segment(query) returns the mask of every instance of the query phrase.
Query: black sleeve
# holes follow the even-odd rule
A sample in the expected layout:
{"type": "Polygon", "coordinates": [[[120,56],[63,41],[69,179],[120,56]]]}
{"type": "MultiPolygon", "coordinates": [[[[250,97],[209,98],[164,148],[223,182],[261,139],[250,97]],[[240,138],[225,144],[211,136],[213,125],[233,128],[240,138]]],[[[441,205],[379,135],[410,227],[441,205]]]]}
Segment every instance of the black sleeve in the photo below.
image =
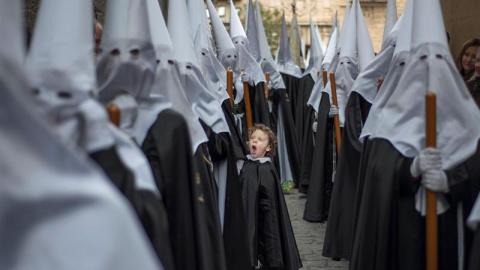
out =
{"type": "Polygon", "coordinates": [[[213,162],[224,160],[227,156],[229,145],[229,133],[222,133],[218,134],[213,131],[213,129],[200,119],[200,122],[208,138],[208,142],[207,144],[210,156],[213,162]]]}

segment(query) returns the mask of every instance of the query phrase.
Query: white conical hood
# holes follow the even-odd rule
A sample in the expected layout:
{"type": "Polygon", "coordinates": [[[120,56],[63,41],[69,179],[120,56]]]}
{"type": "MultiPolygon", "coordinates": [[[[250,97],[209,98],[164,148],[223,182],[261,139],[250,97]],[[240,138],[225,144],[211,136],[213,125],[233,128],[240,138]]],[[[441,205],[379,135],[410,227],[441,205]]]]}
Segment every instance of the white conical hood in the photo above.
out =
{"type": "Polygon", "coordinates": [[[302,44],[301,35],[296,14],[294,13],[292,17],[292,20],[290,30],[290,38],[289,36],[290,46],[291,56],[294,63],[301,68],[305,68],[305,63],[302,51],[302,44]]]}
{"type": "Polygon", "coordinates": [[[234,45],[220,18],[217,13],[215,8],[211,0],[207,0],[207,6],[209,11],[211,23],[215,40],[216,47],[217,53],[217,57],[220,61],[225,54],[230,54],[231,56],[236,55],[236,50],[234,45]]]}
{"type": "Polygon", "coordinates": [[[310,13],[310,40],[311,44],[309,53],[310,53],[308,66],[304,73],[304,77],[306,74],[310,74],[313,80],[316,82],[318,78],[318,74],[321,70],[321,66],[323,58],[323,53],[321,47],[320,40],[318,36],[318,32],[315,28],[312,18],[310,13]]]}
{"type": "Polygon", "coordinates": [[[288,37],[288,33],[285,18],[285,14],[283,14],[282,19],[282,28],[279,47],[278,50],[276,60],[277,65],[280,71],[281,72],[295,77],[300,78],[303,74],[300,68],[294,62],[291,55],[289,38],[288,37]]]}
{"type": "MultiPolygon", "coordinates": [[[[148,15],[150,26],[151,39],[156,51],[157,59],[159,59],[161,54],[169,53],[167,54],[173,53],[173,45],[169,35],[163,15],[157,0],[147,0],[148,10],[148,15]]],[[[188,1],[192,2],[193,0],[188,1]]]]}
{"type": "Polygon", "coordinates": [[[19,64],[23,63],[25,56],[24,27],[22,18],[22,9],[20,1],[0,1],[0,35],[4,40],[0,46],[0,56],[3,60],[8,59],[12,63],[19,64]]]}
{"type": "Polygon", "coordinates": [[[322,37],[321,32],[320,34],[320,29],[318,25],[319,24],[315,24],[315,28],[316,38],[317,38],[319,43],[321,46],[322,53],[323,55],[326,51],[326,45],[323,40],[322,37]]]}
{"type": "Polygon", "coordinates": [[[262,69],[264,73],[269,72],[270,76],[271,85],[273,89],[285,89],[285,85],[283,79],[275,62],[272,56],[270,49],[265,31],[261,14],[260,6],[258,1],[256,2],[257,6],[256,15],[258,39],[259,41],[261,56],[260,62],[262,69]]]}
{"type": "Polygon", "coordinates": [[[337,28],[339,27],[338,16],[338,10],[336,10],[335,13],[332,25],[332,29],[333,27],[337,28]]]}
{"type": "Polygon", "coordinates": [[[340,58],[345,57],[349,57],[357,60],[357,17],[356,8],[358,5],[356,0],[354,0],[351,10],[347,13],[349,14],[347,20],[344,19],[344,23],[342,26],[341,45],[340,58]]]}
{"type": "Polygon", "coordinates": [[[363,71],[368,64],[374,59],[375,55],[373,48],[373,46],[367,26],[366,22],[361,9],[360,3],[357,3],[356,11],[357,15],[356,14],[357,26],[357,42],[358,62],[360,71],[363,71]]]}
{"type": "Polygon", "coordinates": [[[190,28],[192,36],[192,40],[194,40],[196,36],[196,32],[199,27],[200,24],[202,24],[206,26],[206,27],[210,27],[209,26],[207,15],[205,9],[205,5],[203,0],[187,0],[187,6],[190,22],[190,28]]]}
{"type": "Polygon", "coordinates": [[[26,70],[32,86],[40,90],[71,92],[82,92],[86,94],[96,89],[95,72],[93,57],[93,51],[92,4],[88,1],[60,0],[44,0],[41,4],[36,23],[36,27],[26,62],[26,70]]]}
{"type": "Polygon", "coordinates": [[[327,69],[328,69],[328,65],[332,62],[333,58],[335,57],[339,39],[339,28],[336,26],[333,30],[330,40],[328,44],[324,59],[322,64],[322,68],[327,69]]]}
{"type": "Polygon", "coordinates": [[[385,27],[384,25],[383,41],[384,41],[390,32],[391,32],[397,21],[397,13],[396,0],[388,0],[386,14],[385,27]]]}
{"type": "Polygon", "coordinates": [[[192,33],[191,35],[189,16],[186,5],[185,1],[170,1],[168,7],[168,14],[172,15],[168,17],[168,21],[167,25],[175,50],[174,56],[178,62],[188,62],[194,65],[199,66],[195,53],[193,42],[192,33]]]}
{"type": "Polygon", "coordinates": [[[480,194],[479,194],[469,217],[467,223],[470,228],[474,231],[478,229],[478,225],[480,224],[480,194]]]}
{"type": "Polygon", "coordinates": [[[377,92],[377,82],[380,77],[385,77],[389,71],[392,61],[395,49],[398,33],[399,25],[401,25],[403,21],[403,17],[397,22],[397,23],[385,40],[381,50],[378,54],[367,66],[359,75],[356,80],[352,88],[352,92],[356,92],[362,96],[367,102],[372,103],[375,99],[377,92]]]}
{"type": "Polygon", "coordinates": [[[412,34],[412,47],[416,47],[421,44],[428,43],[439,43],[444,46],[448,47],[448,43],[442,14],[441,7],[437,0],[433,1],[429,0],[430,1],[415,1],[414,9],[413,22],[414,28],[415,30],[412,34]],[[428,13],[421,13],[426,12],[428,13]]]}
{"type": "Polygon", "coordinates": [[[154,80],[156,66],[155,53],[150,33],[148,13],[147,1],[143,0],[117,0],[113,1],[108,1],[105,19],[105,24],[101,46],[101,52],[99,55],[97,63],[97,75],[100,91],[99,100],[106,104],[113,100],[117,96],[125,92],[135,97],[148,97],[154,80]]]}
{"type": "MultiPolygon", "coordinates": [[[[259,62],[261,59],[261,47],[259,39],[265,34],[261,34],[258,32],[260,27],[257,22],[258,18],[256,16],[252,1],[253,0],[249,0],[246,21],[246,26],[245,26],[247,38],[249,42],[250,51],[253,57],[259,62]]],[[[258,9],[258,0],[257,2],[257,11],[258,9]]],[[[263,21],[262,23],[262,29],[263,27],[263,21]]]]}
{"type": "Polygon", "coordinates": [[[207,88],[207,84],[205,80],[199,65],[190,31],[190,24],[188,16],[187,7],[185,1],[173,1],[169,3],[168,29],[175,51],[174,55],[177,62],[177,67],[180,77],[180,81],[192,107],[194,113],[217,133],[229,132],[229,130],[220,104],[207,88]]]}
{"type": "MultiPolygon", "coordinates": [[[[199,121],[199,117],[195,115],[181,83],[179,73],[175,65],[175,61],[173,44],[170,43],[170,35],[167,30],[160,7],[157,0],[149,0],[149,9],[156,10],[150,16],[156,16],[156,23],[151,24],[152,37],[157,37],[161,39],[154,38],[156,48],[164,48],[156,53],[159,61],[156,73],[155,82],[152,88],[151,95],[153,99],[165,97],[171,102],[173,109],[181,114],[184,118],[188,125],[191,144],[193,154],[201,143],[207,142],[208,140],[199,121]]],[[[143,141],[141,137],[137,136],[137,141],[143,141]]]]}
{"type": "Polygon", "coordinates": [[[230,4],[230,36],[232,39],[236,37],[241,36],[247,38],[247,36],[243,27],[232,0],[229,0],[230,4]]]}
{"type": "Polygon", "coordinates": [[[346,6],[346,8],[342,22],[341,28],[341,32],[339,29],[339,40],[337,48],[337,52],[339,53],[341,49],[341,47],[345,33],[346,27],[347,22],[350,15],[350,0],[348,0],[346,6]]]}

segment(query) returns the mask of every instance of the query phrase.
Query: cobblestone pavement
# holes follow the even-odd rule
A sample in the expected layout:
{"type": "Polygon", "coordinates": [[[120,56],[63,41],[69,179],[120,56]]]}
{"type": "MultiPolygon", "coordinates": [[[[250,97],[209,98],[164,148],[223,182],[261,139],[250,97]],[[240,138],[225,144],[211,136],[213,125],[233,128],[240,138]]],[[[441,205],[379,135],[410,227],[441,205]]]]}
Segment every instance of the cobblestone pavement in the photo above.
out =
{"type": "Polygon", "coordinates": [[[348,261],[344,260],[338,261],[334,261],[330,258],[326,258],[321,255],[323,247],[324,237],[326,230],[326,223],[311,223],[302,219],[307,195],[299,194],[297,189],[293,189],[291,194],[285,195],[286,200],[293,228],[303,265],[302,270],[308,270],[329,269],[333,270],[348,269],[348,261]]]}

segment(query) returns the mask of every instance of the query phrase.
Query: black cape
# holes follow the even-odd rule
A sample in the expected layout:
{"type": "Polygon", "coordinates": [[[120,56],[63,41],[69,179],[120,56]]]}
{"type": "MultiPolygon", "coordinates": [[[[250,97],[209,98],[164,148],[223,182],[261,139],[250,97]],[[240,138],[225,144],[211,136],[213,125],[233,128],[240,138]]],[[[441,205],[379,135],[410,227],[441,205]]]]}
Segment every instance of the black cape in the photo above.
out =
{"type": "Polygon", "coordinates": [[[245,206],[249,228],[248,227],[250,245],[257,248],[252,250],[252,261],[260,260],[265,269],[276,269],[295,270],[300,269],[302,265],[297,247],[286,204],[280,185],[278,176],[274,166],[269,162],[261,163],[257,161],[246,160],[242,169],[241,178],[245,206]]]}
{"type": "MultiPolygon", "coordinates": [[[[287,93],[285,89],[271,89],[269,98],[273,103],[271,115],[271,127],[277,136],[277,125],[279,117],[283,117],[282,118],[284,125],[285,143],[287,148],[288,158],[290,165],[292,171],[293,179],[295,186],[298,186],[298,182],[300,170],[300,155],[298,151],[298,145],[296,136],[294,123],[291,111],[290,102],[287,93]],[[282,115],[279,115],[279,109],[281,108],[282,115]]],[[[275,159],[275,164],[277,168],[277,171],[280,170],[279,165],[278,158],[275,159]]]]}
{"type": "Polygon", "coordinates": [[[222,108],[225,115],[228,126],[230,130],[230,134],[226,133],[215,134],[212,129],[202,122],[202,124],[209,140],[208,145],[208,149],[214,165],[218,167],[219,163],[226,160],[227,164],[227,176],[224,220],[223,237],[226,257],[227,269],[236,269],[240,270],[252,268],[249,263],[250,253],[247,232],[247,225],[243,205],[240,181],[237,172],[236,162],[239,158],[243,158],[245,151],[241,142],[238,131],[235,125],[231,106],[228,100],[222,103],[222,108]]]}
{"type": "Polygon", "coordinates": [[[175,269],[174,264],[174,260],[172,251],[169,240],[168,219],[163,202],[155,194],[150,191],[136,189],[134,175],[124,165],[117,154],[115,147],[90,154],[90,156],[105,173],[112,182],[131,204],[140,220],[144,229],[148,236],[156,253],[165,269],[175,269]]]}
{"type": "Polygon", "coordinates": [[[192,156],[188,127],[184,118],[175,111],[169,109],[161,112],[148,132],[142,145],[142,149],[146,155],[152,168],[156,183],[162,195],[169,221],[170,240],[175,260],[176,269],[226,269],[225,257],[217,205],[213,193],[215,189],[208,171],[208,166],[205,162],[202,146],[198,148],[196,154],[192,156]]]}
{"type": "Polygon", "coordinates": [[[317,131],[315,135],[315,147],[312,151],[314,156],[309,159],[302,160],[302,172],[304,177],[308,177],[309,181],[308,191],[303,218],[308,221],[315,222],[321,222],[326,221],[328,214],[330,198],[333,185],[332,181],[333,167],[333,129],[334,131],[333,119],[330,119],[328,114],[330,110],[330,101],[328,93],[322,93],[322,98],[319,107],[317,121],[317,131]],[[307,169],[310,169],[309,174],[306,173],[307,169]],[[314,163],[312,166],[312,159],[314,163]]]}
{"type": "MultiPolygon", "coordinates": [[[[390,142],[384,139],[366,140],[364,143],[358,177],[353,239],[350,265],[350,269],[409,269],[416,270],[425,269],[425,221],[415,209],[415,194],[419,186],[420,181],[414,181],[410,174],[410,167],[413,159],[404,157],[401,153],[396,150],[390,142]]],[[[448,211],[438,216],[439,236],[439,269],[457,269],[456,207],[451,207],[448,211]]],[[[450,205],[455,202],[449,201],[450,205]]]]}
{"type": "Polygon", "coordinates": [[[480,227],[479,227],[474,234],[474,238],[473,242],[471,246],[470,257],[469,263],[468,264],[469,270],[476,270],[480,269],[480,256],[477,255],[480,254],[480,227]]]}
{"type": "Polygon", "coordinates": [[[362,149],[362,145],[359,140],[363,125],[365,123],[371,104],[364,100],[362,96],[355,92],[351,92],[347,105],[345,109],[345,125],[343,130],[341,147],[336,170],[335,182],[331,199],[328,221],[322,255],[325,257],[349,259],[352,239],[354,209],[358,171],[362,149]]]}
{"type": "Polygon", "coordinates": [[[296,117],[296,111],[297,97],[298,95],[300,82],[301,78],[299,78],[283,73],[281,73],[284,83],[286,87],[287,94],[287,98],[291,107],[292,116],[294,121],[295,121],[296,117]]]}

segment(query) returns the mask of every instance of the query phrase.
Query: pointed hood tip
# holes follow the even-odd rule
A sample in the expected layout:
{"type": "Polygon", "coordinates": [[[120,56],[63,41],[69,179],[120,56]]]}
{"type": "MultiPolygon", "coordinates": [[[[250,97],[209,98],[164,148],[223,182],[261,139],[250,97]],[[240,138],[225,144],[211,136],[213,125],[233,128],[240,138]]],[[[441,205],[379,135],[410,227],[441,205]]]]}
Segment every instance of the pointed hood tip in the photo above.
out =
{"type": "Polygon", "coordinates": [[[207,0],[207,7],[209,11],[211,24],[212,26],[213,32],[218,53],[218,58],[220,58],[221,54],[228,50],[236,50],[234,45],[223,23],[218,15],[214,6],[211,0],[207,0]]]}
{"type": "Polygon", "coordinates": [[[447,40],[442,11],[441,12],[440,2],[437,0],[424,0],[420,1],[413,1],[413,18],[412,41],[412,47],[416,47],[422,44],[429,43],[439,43],[448,48],[448,42],[447,40]],[[429,16],[425,16],[425,14],[429,14],[429,16]]]}
{"type": "Polygon", "coordinates": [[[234,38],[239,36],[247,38],[247,36],[237,12],[232,0],[229,0],[230,4],[230,34],[231,38],[234,38]]]}
{"type": "Polygon", "coordinates": [[[168,6],[168,14],[175,14],[175,16],[168,16],[168,21],[167,26],[174,49],[174,53],[175,57],[178,62],[189,62],[198,67],[198,61],[195,53],[193,41],[190,26],[189,14],[188,13],[186,3],[185,1],[170,1],[168,6]]]}

